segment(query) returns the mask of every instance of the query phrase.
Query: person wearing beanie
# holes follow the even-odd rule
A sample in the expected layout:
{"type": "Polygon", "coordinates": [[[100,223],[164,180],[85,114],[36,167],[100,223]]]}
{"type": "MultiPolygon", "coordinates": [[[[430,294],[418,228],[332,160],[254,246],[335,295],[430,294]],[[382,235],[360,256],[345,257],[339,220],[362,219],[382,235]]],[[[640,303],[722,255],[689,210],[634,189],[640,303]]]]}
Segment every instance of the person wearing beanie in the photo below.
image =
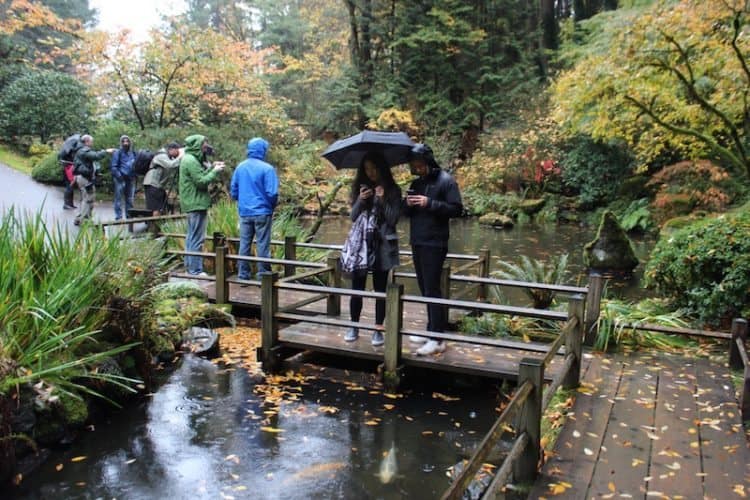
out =
{"type": "MultiPolygon", "coordinates": [[[[462,200],[457,183],[449,173],[441,169],[435,159],[430,147],[423,144],[413,145],[410,155],[410,163],[411,173],[418,176],[411,184],[402,207],[403,214],[410,218],[410,244],[412,248],[414,265],[420,290],[424,297],[443,298],[440,283],[441,271],[447,255],[449,235],[449,219],[460,216],[463,211],[462,200]]],[[[447,320],[447,309],[439,305],[429,304],[427,308],[428,318],[427,330],[440,333],[444,332],[447,320]]],[[[419,355],[429,355],[445,351],[444,341],[411,335],[410,341],[415,344],[424,344],[415,351],[419,355]]]]}

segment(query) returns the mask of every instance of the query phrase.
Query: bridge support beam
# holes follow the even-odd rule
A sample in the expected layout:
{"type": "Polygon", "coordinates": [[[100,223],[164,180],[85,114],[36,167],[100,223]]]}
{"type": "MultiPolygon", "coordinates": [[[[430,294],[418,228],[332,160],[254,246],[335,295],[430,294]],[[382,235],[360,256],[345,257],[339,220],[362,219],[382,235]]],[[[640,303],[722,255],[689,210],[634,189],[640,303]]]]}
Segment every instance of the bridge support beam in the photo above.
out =
{"type": "Polygon", "coordinates": [[[275,285],[279,278],[279,274],[275,272],[265,272],[261,274],[261,336],[262,342],[260,350],[260,360],[265,371],[273,371],[278,368],[280,359],[278,355],[279,348],[278,341],[278,320],[276,316],[279,307],[278,294],[278,289],[275,285]]]}
{"type": "MultiPolygon", "coordinates": [[[[341,288],[341,266],[339,257],[335,252],[331,252],[328,256],[327,261],[327,265],[333,269],[330,274],[328,286],[336,288],[341,288]]],[[[326,311],[328,316],[338,317],[341,313],[341,296],[336,294],[328,294],[326,311]]]]}
{"type": "MultiPolygon", "coordinates": [[[[293,261],[297,260],[296,249],[296,236],[285,236],[284,241],[284,259],[286,260],[293,261]]],[[[284,264],[284,277],[293,276],[296,272],[296,266],[293,264],[284,264]]]]}
{"type": "Polygon", "coordinates": [[[604,280],[601,274],[594,273],[589,276],[588,291],[586,296],[585,317],[584,331],[585,337],[584,341],[585,345],[590,346],[594,344],[597,334],[597,327],[598,319],[600,314],[601,300],[603,292],[604,280]]]}
{"type": "Polygon", "coordinates": [[[570,389],[578,387],[580,382],[580,375],[582,360],[582,346],[584,335],[584,298],[580,295],[575,295],[570,298],[569,304],[568,319],[577,318],[576,327],[567,331],[567,337],[565,340],[566,356],[571,352],[574,356],[574,360],[571,368],[563,380],[562,386],[566,389],[570,389]]]}
{"type": "Polygon", "coordinates": [[[527,434],[529,439],[526,447],[514,465],[514,481],[519,482],[531,482],[536,478],[538,465],[541,457],[541,448],[540,443],[541,433],[542,402],[544,378],[544,365],[541,359],[533,358],[525,358],[520,361],[518,381],[519,386],[530,380],[534,388],[527,398],[519,413],[516,423],[517,435],[527,434]]]}
{"type": "Polygon", "coordinates": [[[403,284],[397,283],[388,283],[386,291],[385,345],[384,344],[384,351],[383,380],[387,390],[392,391],[396,390],[400,382],[401,364],[402,340],[401,334],[403,306],[402,297],[404,289],[403,284]]]}

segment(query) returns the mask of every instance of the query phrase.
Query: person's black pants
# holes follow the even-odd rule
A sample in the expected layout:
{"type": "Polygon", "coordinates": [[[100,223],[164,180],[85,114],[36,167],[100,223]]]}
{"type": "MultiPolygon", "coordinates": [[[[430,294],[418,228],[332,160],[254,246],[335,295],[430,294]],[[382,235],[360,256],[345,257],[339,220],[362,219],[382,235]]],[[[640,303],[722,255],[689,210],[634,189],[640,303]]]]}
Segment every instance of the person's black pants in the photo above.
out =
{"type": "MultiPolygon", "coordinates": [[[[425,297],[442,298],[440,283],[442,268],[446,258],[447,252],[447,248],[445,248],[417,245],[412,246],[413,261],[417,276],[417,280],[421,294],[425,297]]],[[[427,330],[440,333],[445,331],[447,317],[445,306],[430,304],[427,307],[428,319],[427,330]]]]}
{"type": "MultiPolygon", "coordinates": [[[[373,287],[375,292],[385,292],[387,284],[388,271],[372,271],[373,281],[373,287]]],[[[358,322],[359,320],[363,302],[362,297],[356,296],[350,297],[350,315],[351,321],[358,322]]],[[[352,289],[357,290],[365,290],[368,272],[355,272],[352,276],[352,289]]],[[[375,325],[382,325],[385,318],[385,299],[376,299],[375,316],[375,325]]]]}

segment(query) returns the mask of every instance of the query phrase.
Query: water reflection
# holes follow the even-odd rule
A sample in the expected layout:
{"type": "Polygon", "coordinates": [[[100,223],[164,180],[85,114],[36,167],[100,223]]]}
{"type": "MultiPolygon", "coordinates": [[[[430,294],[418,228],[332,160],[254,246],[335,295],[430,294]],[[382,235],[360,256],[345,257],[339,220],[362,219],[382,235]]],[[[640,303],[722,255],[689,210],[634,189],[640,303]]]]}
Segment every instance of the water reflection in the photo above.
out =
{"type": "Polygon", "coordinates": [[[371,388],[318,378],[282,384],[286,393],[281,404],[258,393],[263,382],[240,370],[223,369],[199,358],[188,356],[152,397],[151,402],[120,413],[75,443],[73,449],[56,453],[13,494],[20,498],[102,498],[211,498],[224,497],[270,499],[343,498],[430,498],[439,496],[449,483],[444,471],[467,454],[489,428],[495,415],[496,392],[492,388],[462,390],[460,399],[433,397],[432,389],[406,391],[404,396],[394,400],[371,388]],[[74,456],[87,456],[82,462],[70,462],[74,456]]]}

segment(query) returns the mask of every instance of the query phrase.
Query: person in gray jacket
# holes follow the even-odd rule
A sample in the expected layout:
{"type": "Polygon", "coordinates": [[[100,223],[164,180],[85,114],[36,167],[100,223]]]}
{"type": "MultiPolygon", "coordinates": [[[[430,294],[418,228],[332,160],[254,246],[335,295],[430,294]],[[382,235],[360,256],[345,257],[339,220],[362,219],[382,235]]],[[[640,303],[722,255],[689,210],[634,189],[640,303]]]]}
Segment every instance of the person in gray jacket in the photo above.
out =
{"type": "MultiPolygon", "coordinates": [[[[385,293],[389,271],[399,265],[399,249],[396,228],[401,206],[401,191],[392,176],[390,169],[382,155],[375,153],[368,153],[363,159],[352,184],[351,197],[352,206],[351,217],[353,224],[342,253],[342,269],[352,275],[352,289],[364,291],[368,273],[372,271],[374,291],[385,293]]],[[[385,317],[385,299],[376,299],[375,322],[378,328],[372,335],[372,345],[377,346],[384,344],[382,328],[385,317]]],[[[350,320],[358,323],[362,307],[362,297],[352,296],[350,302],[350,320]]],[[[358,328],[350,328],[345,335],[345,340],[350,342],[358,340],[358,328]]]]}
{"type": "Polygon", "coordinates": [[[80,210],[74,221],[74,225],[80,225],[82,221],[88,220],[92,217],[93,207],[95,200],[95,183],[99,166],[98,162],[108,154],[113,154],[116,150],[112,148],[99,151],[92,150],[93,142],[93,136],[86,134],[81,137],[81,141],[83,145],[76,153],[74,161],[74,183],[80,189],[82,198],[80,206],[80,210]]]}
{"type": "Polygon", "coordinates": [[[158,216],[165,212],[168,203],[166,186],[175,182],[174,174],[179,166],[183,151],[178,143],[172,141],[166,148],[159,151],[152,160],[143,182],[146,201],[146,208],[152,211],[152,216],[158,216]]]}

